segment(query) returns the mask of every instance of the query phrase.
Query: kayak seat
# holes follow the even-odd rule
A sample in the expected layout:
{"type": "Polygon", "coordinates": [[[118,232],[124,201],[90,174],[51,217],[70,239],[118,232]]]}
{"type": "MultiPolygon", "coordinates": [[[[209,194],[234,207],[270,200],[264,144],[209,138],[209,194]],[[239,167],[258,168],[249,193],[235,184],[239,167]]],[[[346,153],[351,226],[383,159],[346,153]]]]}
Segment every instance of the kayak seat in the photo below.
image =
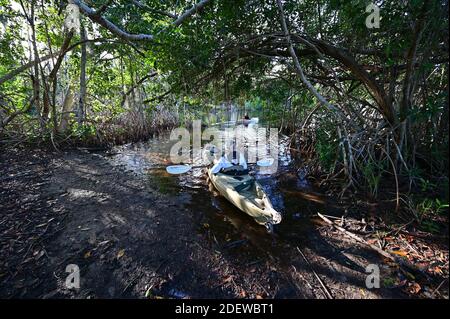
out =
{"type": "Polygon", "coordinates": [[[255,181],[253,180],[248,180],[250,181],[246,181],[234,187],[235,191],[240,192],[241,192],[250,188],[253,186],[255,181]]]}
{"type": "Polygon", "coordinates": [[[246,175],[250,172],[249,171],[248,169],[244,169],[241,165],[233,165],[233,166],[225,168],[222,168],[220,172],[226,175],[237,176],[246,175]]]}

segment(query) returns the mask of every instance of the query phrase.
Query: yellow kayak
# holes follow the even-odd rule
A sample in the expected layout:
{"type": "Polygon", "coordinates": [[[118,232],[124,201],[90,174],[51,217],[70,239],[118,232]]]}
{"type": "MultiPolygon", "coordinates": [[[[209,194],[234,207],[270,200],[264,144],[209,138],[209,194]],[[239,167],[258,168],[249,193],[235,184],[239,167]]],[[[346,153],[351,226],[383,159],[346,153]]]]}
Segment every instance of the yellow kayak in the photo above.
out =
{"type": "Polygon", "coordinates": [[[235,176],[226,174],[222,172],[214,174],[211,169],[208,169],[208,175],[211,182],[219,192],[222,195],[235,206],[245,213],[253,217],[257,223],[265,226],[270,230],[272,230],[272,226],[281,222],[281,214],[273,208],[269,199],[260,184],[251,176],[247,174],[235,176]]]}

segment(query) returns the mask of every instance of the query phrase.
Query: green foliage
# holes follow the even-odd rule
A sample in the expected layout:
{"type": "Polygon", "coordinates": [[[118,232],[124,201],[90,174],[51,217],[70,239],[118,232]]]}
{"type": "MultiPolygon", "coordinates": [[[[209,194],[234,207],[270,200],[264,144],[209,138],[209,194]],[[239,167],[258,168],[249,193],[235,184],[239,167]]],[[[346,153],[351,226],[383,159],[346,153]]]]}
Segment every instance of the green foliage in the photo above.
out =
{"type": "Polygon", "coordinates": [[[338,140],[336,136],[334,131],[324,126],[316,130],[316,136],[315,149],[322,167],[326,171],[330,171],[334,167],[335,163],[339,156],[338,151],[338,140]]]}
{"type": "Polygon", "coordinates": [[[417,210],[419,215],[419,219],[421,220],[425,217],[428,217],[433,215],[442,214],[449,206],[449,204],[442,203],[439,199],[432,199],[426,198],[420,202],[417,206],[417,210]]]}
{"type": "Polygon", "coordinates": [[[391,288],[395,286],[396,284],[396,278],[390,277],[386,277],[384,278],[383,279],[383,287],[387,288],[391,288]]]}
{"type": "Polygon", "coordinates": [[[448,212],[449,204],[443,202],[437,198],[429,198],[428,197],[421,199],[417,200],[417,204],[413,210],[416,220],[424,231],[432,233],[437,233],[441,230],[440,226],[440,222],[438,220],[440,216],[446,216],[448,219],[448,212]]]}
{"type": "Polygon", "coordinates": [[[96,128],[94,125],[90,124],[81,124],[81,125],[75,122],[72,129],[74,136],[75,137],[81,140],[89,140],[95,137],[96,133],[96,128]]]}
{"type": "Polygon", "coordinates": [[[376,197],[378,192],[380,182],[384,172],[384,170],[381,163],[381,165],[376,161],[375,160],[371,159],[366,163],[365,163],[362,169],[362,173],[366,181],[372,196],[376,197]]]}

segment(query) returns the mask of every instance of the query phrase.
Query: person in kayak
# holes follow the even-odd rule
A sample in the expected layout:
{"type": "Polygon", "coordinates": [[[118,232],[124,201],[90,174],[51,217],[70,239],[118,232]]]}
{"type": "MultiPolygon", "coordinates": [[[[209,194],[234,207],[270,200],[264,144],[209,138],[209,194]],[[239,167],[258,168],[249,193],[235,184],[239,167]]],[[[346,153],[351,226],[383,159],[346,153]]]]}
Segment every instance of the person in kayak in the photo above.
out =
{"type": "Polygon", "coordinates": [[[247,125],[251,123],[251,120],[248,114],[249,113],[245,113],[245,114],[242,121],[245,127],[249,126],[247,125]]]}
{"type": "Polygon", "coordinates": [[[222,156],[218,162],[211,168],[211,173],[216,174],[220,172],[225,174],[234,176],[245,175],[249,173],[248,167],[243,153],[239,153],[239,160],[240,161],[235,164],[229,161],[226,155],[222,156]]]}

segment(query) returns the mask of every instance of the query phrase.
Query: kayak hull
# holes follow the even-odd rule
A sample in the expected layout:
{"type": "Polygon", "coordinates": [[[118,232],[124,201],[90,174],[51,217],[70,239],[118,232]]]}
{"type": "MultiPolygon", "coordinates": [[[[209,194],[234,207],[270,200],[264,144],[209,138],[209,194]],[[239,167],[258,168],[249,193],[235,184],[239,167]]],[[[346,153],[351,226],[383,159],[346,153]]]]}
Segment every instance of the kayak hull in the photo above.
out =
{"type": "Polygon", "coordinates": [[[280,223],[281,221],[281,214],[274,209],[262,187],[254,178],[248,175],[244,175],[235,177],[221,173],[214,174],[209,168],[208,175],[210,180],[219,193],[235,206],[243,212],[254,218],[257,223],[263,225],[268,226],[280,223]],[[235,187],[239,189],[243,183],[250,185],[247,189],[237,191],[235,187]]]}

